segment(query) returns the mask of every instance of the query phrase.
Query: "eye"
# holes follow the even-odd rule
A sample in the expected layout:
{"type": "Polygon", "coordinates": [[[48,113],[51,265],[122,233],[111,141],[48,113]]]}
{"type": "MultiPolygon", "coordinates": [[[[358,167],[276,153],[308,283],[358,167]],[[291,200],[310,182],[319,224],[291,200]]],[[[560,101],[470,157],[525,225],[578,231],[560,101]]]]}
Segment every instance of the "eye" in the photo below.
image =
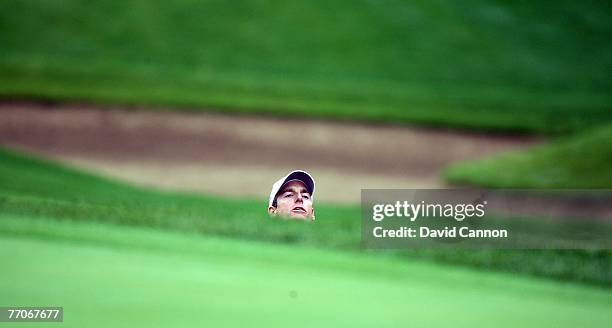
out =
{"type": "Polygon", "coordinates": [[[310,199],[310,195],[308,194],[304,194],[302,197],[306,199],[310,199]]]}
{"type": "Polygon", "coordinates": [[[288,198],[293,196],[293,194],[291,193],[286,193],[282,196],[285,198],[288,198]]]}

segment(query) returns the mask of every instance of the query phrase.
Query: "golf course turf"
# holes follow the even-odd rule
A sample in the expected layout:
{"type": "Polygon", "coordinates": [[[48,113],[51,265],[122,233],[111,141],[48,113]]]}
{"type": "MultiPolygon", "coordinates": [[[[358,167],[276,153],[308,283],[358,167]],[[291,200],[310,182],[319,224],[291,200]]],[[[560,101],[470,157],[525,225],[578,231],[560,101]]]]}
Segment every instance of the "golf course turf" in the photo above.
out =
{"type": "Polygon", "coordinates": [[[2,215],[0,222],[0,257],[3,262],[3,278],[0,282],[0,299],[11,300],[12,305],[50,304],[64,307],[64,327],[130,327],[215,325],[244,327],[245,321],[254,326],[349,326],[395,327],[400,323],[411,326],[451,326],[458,327],[490,326],[503,327],[534,326],[576,327],[586,324],[590,327],[607,327],[611,319],[612,293],[592,287],[430,264],[419,261],[405,261],[316,249],[165,232],[153,229],[121,227],[98,223],[72,222],[2,215]]]}
{"type": "MultiPolygon", "coordinates": [[[[354,202],[339,202],[318,191],[315,223],[268,217],[266,192],[222,193],[211,177],[230,191],[269,185],[286,166],[310,170],[318,179],[317,189],[335,193],[366,189],[370,183],[388,189],[394,182],[432,188],[450,184],[504,188],[612,188],[612,4],[604,1],[543,0],[525,1],[487,0],[444,1],[356,0],[347,1],[199,0],[99,0],[4,0],[0,6],[0,307],[64,307],[63,323],[0,323],[0,327],[601,327],[610,327],[612,320],[612,250],[597,241],[608,241],[605,229],[586,227],[601,233],[582,249],[463,249],[457,246],[413,249],[364,249],[361,238],[361,208],[354,202]],[[104,167],[125,173],[146,173],[144,180],[113,180],[104,167]],[[189,173],[169,184],[164,178],[174,166],[189,173]],[[206,189],[189,189],[185,176],[191,185],[206,184],[206,189]],[[231,176],[240,184],[230,185],[225,177],[231,176]],[[260,180],[244,180],[245,173],[260,180]],[[146,184],[150,178],[164,184],[146,184]]],[[[567,229],[532,229],[542,223],[540,213],[526,219],[527,242],[562,233],[571,238],[583,237],[582,231],[567,229]]],[[[570,227],[587,225],[573,217],[570,227]]]]}
{"type": "MultiPolygon", "coordinates": [[[[55,219],[59,221],[100,222],[133,227],[145,227],[256,241],[339,250],[353,254],[360,253],[361,227],[359,207],[343,207],[317,204],[317,224],[270,220],[265,211],[265,200],[238,200],[206,196],[154,191],[135,188],[10,151],[0,151],[0,213],[7,215],[55,219]]],[[[427,250],[376,252],[372,256],[389,256],[411,261],[417,258],[488,270],[501,271],[607,286],[612,285],[611,262],[612,252],[604,250],[457,250],[434,249],[427,250]]]]}
{"type": "Polygon", "coordinates": [[[496,131],[558,133],[576,130],[612,120],[610,88],[612,13],[609,3],[597,1],[536,1],[520,2],[471,0],[458,2],[422,1],[293,1],[289,3],[274,1],[121,1],[8,1],[0,3],[0,97],[6,99],[37,99],[47,101],[75,101],[139,106],[143,105],[249,114],[430,125],[496,131]]]}
{"type": "Polygon", "coordinates": [[[612,188],[612,125],[608,124],[570,136],[565,137],[548,144],[536,146],[530,149],[496,155],[486,159],[464,163],[458,163],[451,166],[445,173],[446,180],[455,184],[467,184],[495,188],[593,188],[612,188]]]}

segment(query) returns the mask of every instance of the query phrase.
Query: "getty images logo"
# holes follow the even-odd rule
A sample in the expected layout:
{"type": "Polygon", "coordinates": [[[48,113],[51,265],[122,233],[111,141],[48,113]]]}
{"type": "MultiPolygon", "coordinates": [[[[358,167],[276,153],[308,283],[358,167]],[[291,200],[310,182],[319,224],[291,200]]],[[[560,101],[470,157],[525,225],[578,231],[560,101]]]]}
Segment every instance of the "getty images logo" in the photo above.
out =
{"type": "Polygon", "coordinates": [[[462,221],[467,218],[477,217],[482,218],[485,214],[485,207],[488,201],[484,201],[474,204],[451,204],[429,203],[422,201],[419,203],[410,203],[407,201],[397,201],[393,204],[389,203],[385,204],[376,204],[372,206],[373,213],[371,218],[378,223],[386,218],[395,217],[402,217],[408,219],[412,222],[422,217],[443,217],[452,218],[457,221],[462,221]]]}

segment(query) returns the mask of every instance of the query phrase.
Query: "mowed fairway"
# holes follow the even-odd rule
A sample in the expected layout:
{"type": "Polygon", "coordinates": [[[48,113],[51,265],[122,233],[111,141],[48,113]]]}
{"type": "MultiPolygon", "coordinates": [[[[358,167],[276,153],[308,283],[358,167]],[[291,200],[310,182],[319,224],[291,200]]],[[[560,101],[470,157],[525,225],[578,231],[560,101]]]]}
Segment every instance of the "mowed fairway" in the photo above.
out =
{"type": "Polygon", "coordinates": [[[415,124],[496,131],[562,133],[612,121],[611,103],[612,47],[612,9],[607,1],[557,1],[543,0],[524,2],[491,0],[439,1],[343,1],[305,0],[288,2],[252,0],[230,1],[155,0],[149,1],[99,1],[67,0],[61,1],[4,0],[0,4],[0,99],[28,99],[181,108],[284,117],[300,117],[400,124],[415,124]]]}
{"type": "Polygon", "coordinates": [[[245,326],[342,326],[346,327],[435,326],[472,327],[477,326],[518,327],[550,326],[555,327],[607,327],[612,320],[612,292],[591,287],[467,270],[418,262],[408,262],[357,254],[172,233],[149,229],[124,227],[95,223],[81,223],[0,215],[0,260],[3,264],[0,282],[0,299],[4,305],[48,305],[63,306],[65,311],[63,327],[144,327],[245,326]]]}

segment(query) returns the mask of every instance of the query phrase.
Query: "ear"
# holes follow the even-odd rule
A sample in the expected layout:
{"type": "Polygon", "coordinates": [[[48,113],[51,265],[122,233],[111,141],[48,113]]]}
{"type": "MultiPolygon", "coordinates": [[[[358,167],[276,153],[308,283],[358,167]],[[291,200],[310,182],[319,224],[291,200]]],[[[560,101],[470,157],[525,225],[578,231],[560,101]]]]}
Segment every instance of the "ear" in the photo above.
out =
{"type": "Polygon", "coordinates": [[[268,212],[270,216],[274,216],[278,213],[276,213],[276,208],[273,206],[271,206],[268,208],[268,212]]]}

